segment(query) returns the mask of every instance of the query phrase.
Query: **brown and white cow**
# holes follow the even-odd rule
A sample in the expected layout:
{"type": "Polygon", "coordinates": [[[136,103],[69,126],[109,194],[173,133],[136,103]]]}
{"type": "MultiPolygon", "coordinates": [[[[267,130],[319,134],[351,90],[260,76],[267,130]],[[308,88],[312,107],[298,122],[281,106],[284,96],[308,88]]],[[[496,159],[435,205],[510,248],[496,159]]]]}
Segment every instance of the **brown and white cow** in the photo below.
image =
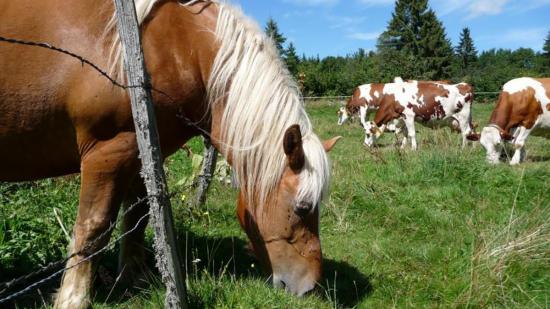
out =
{"type": "Polygon", "coordinates": [[[367,122],[365,126],[366,133],[365,142],[366,146],[372,146],[376,140],[383,132],[380,127],[395,119],[401,119],[405,122],[406,135],[402,143],[402,147],[406,146],[408,136],[411,140],[411,146],[413,150],[417,149],[415,125],[415,120],[425,123],[439,121],[449,120],[453,128],[461,132],[463,137],[463,148],[468,140],[476,140],[480,137],[475,133],[471,120],[471,105],[474,97],[473,89],[469,84],[463,83],[452,85],[437,82],[415,81],[387,83],[382,90],[383,99],[373,121],[367,122]]]}
{"type": "Polygon", "coordinates": [[[487,160],[491,163],[499,163],[500,152],[503,142],[509,142],[513,144],[515,152],[510,162],[511,165],[518,164],[524,160],[525,156],[525,141],[530,134],[543,136],[550,139],[550,78],[538,79],[524,77],[511,80],[504,85],[497,104],[492,113],[488,126],[483,128],[480,141],[487,152],[487,160]]]}
{"type": "Polygon", "coordinates": [[[382,92],[385,84],[375,83],[370,84],[366,84],[359,86],[354,90],[353,94],[345,106],[341,107],[338,113],[338,125],[343,125],[351,116],[358,114],[363,128],[366,123],[367,114],[369,110],[378,110],[382,97],[382,92]]]}

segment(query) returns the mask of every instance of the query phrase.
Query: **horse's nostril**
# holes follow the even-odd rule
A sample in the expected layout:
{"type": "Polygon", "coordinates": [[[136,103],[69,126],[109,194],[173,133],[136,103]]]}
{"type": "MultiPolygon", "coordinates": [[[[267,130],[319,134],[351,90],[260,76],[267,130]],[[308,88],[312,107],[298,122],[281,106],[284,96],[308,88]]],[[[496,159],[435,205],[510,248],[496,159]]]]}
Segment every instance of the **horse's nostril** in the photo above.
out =
{"type": "Polygon", "coordinates": [[[304,216],[311,212],[309,211],[313,208],[313,204],[309,202],[300,202],[296,205],[295,209],[295,213],[300,216],[304,216]]]}

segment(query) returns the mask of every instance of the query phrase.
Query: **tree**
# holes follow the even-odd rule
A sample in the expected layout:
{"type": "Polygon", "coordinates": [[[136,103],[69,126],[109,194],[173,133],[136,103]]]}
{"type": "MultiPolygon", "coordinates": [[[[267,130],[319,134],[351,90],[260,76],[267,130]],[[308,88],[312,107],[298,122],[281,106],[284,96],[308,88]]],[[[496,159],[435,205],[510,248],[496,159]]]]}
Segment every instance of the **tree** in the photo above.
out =
{"type": "Polygon", "coordinates": [[[285,50],[284,55],[284,59],[286,63],[289,70],[293,76],[297,76],[298,70],[298,66],[300,61],[298,55],[297,57],[296,50],[294,44],[290,42],[287,49],[285,50]]]}
{"type": "Polygon", "coordinates": [[[545,40],[544,46],[543,47],[543,51],[544,51],[543,55],[547,57],[550,57],[550,31],[549,31],[545,40]]]}
{"type": "Polygon", "coordinates": [[[286,42],[286,38],[279,32],[278,26],[274,19],[273,18],[269,18],[266,25],[265,30],[266,34],[273,39],[274,42],[281,56],[285,55],[284,54],[283,44],[286,42]]]}
{"type": "Polygon", "coordinates": [[[404,72],[401,77],[408,78],[442,79],[451,76],[451,67],[453,54],[451,44],[445,33],[445,29],[433,10],[428,8],[428,0],[397,0],[396,5],[387,29],[380,37],[378,43],[378,51],[384,67],[389,68],[389,64],[406,64],[406,70],[403,66],[397,69],[404,72]],[[390,63],[386,66],[386,60],[390,63]]]}
{"type": "Polygon", "coordinates": [[[543,60],[542,67],[543,65],[543,70],[545,70],[544,74],[550,74],[550,30],[545,40],[543,47],[543,52],[542,54],[543,60]]]}
{"type": "Polygon", "coordinates": [[[456,54],[459,59],[462,70],[468,69],[471,64],[477,61],[477,51],[474,45],[473,39],[471,38],[470,29],[467,27],[462,30],[460,35],[460,39],[459,44],[456,48],[456,54]]]}

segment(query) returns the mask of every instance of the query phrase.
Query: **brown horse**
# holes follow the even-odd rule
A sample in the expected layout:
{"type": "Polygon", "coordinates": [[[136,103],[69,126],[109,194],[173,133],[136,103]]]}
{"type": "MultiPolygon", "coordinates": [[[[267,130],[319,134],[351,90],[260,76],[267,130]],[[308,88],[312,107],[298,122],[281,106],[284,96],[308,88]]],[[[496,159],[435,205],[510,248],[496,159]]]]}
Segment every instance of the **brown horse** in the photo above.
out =
{"type": "MultiPolygon", "coordinates": [[[[215,2],[195,1],[184,3],[174,0],[137,0],[136,4],[147,67],[154,87],[167,95],[153,93],[161,145],[164,158],[174,153],[189,139],[205,130],[209,132],[215,145],[235,169],[240,185],[237,213],[258,257],[272,274],[274,283],[299,296],[310,291],[321,276],[321,249],[319,237],[319,204],[329,183],[329,166],[326,154],[333,146],[338,138],[322,143],[314,133],[301,101],[298,89],[281,60],[271,40],[265,36],[258,26],[230,5],[215,2]]],[[[73,231],[72,252],[78,252],[104,232],[115,219],[121,203],[128,204],[145,194],[139,174],[140,164],[128,95],[125,90],[115,86],[96,71],[71,57],[46,49],[0,42],[0,181],[23,181],[81,172],[81,186],[79,210],[73,231]]],[[[112,1],[101,0],[60,1],[0,0],[0,36],[47,42],[83,56],[102,68],[111,68],[113,76],[121,76],[120,44],[117,34],[112,1]]],[[[88,306],[95,260],[83,263],[65,272],[56,302],[57,308],[76,308],[88,306]]],[[[139,266],[144,254],[142,247],[145,223],[121,244],[120,265],[126,277],[131,277],[139,266]]],[[[123,230],[129,230],[148,210],[145,206],[124,217],[123,230]]],[[[85,252],[69,259],[68,265],[74,265],[85,258],[85,252]]],[[[91,247],[92,252],[105,245],[107,238],[91,247]]]]}

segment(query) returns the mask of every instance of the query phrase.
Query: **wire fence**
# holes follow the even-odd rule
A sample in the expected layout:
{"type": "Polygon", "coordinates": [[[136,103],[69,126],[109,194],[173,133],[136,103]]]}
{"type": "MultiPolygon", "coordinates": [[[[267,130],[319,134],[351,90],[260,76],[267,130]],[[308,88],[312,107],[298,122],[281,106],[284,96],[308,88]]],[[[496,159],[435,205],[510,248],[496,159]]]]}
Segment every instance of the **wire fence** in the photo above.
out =
{"type": "MultiPolygon", "coordinates": [[[[61,275],[65,272],[79,265],[112,248],[126,237],[135,231],[138,227],[150,214],[146,214],[139,219],[135,226],[125,232],[115,239],[109,242],[104,246],[96,250],[92,250],[113,231],[120,219],[128,215],[132,210],[153,198],[158,198],[158,196],[149,196],[139,199],[125,209],[114,221],[110,223],[109,227],[94,239],[88,242],[81,250],[72,253],[67,257],[58,261],[49,263],[49,264],[25,275],[0,283],[0,307],[4,307],[8,303],[28,293],[38,289],[39,287],[61,275]],[[85,256],[75,264],[69,266],[65,266],[70,260],[77,256],[85,256]],[[37,277],[42,277],[28,284],[24,287],[13,291],[16,287],[20,286],[37,277]]],[[[163,96],[174,102],[176,101],[165,92],[156,88],[149,84],[145,85],[126,85],[112,77],[104,70],[97,65],[85,58],[70,51],[55,46],[45,42],[37,42],[4,37],[0,35],[0,41],[9,44],[25,45],[30,47],[43,48],[67,55],[79,61],[83,66],[87,65],[97,72],[104,78],[108,80],[116,87],[124,89],[143,87],[163,96]]],[[[210,138],[210,133],[191,120],[183,114],[179,114],[176,116],[186,122],[185,124],[197,130],[206,138],[210,138]]],[[[197,180],[206,177],[206,175],[200,175],[188,186],[183,187],[169,195],[169,199],[197,185],[197,180]]]]}
{"type": "MultiPolygon", "coordinates": [[[[99,242],[109,236],[121,220],[136,208],[142,205],[155,196],[148,196],[139,199],[126,208],[115,220],[111,222],[108,228],[98,236],[86,244],[83,249],[73,253],[63,259],[51,263],[29,273],[5,282],[0,282],[0,308],[22,296],[36,290],[41,286],[62,275],[64,272],[90,260],[100,254],[108,250],[112,249],[115,245],[134,232],[150,214],[148,213],[139,218],[136,224],[130,229],[124,232],[119,236],[104,246],[96,250],[92,250],[99,242]],[[69,266],[65,266],[69,260],[77,256],[85,256],[76,263],[69,266]],[[38,277],[42,278],[36,279],[29,283],[25,286],[13,291],[16,287],[24,285],[28,281],[38,277]]],[[[200,174],[195,177],[191,184],[181,187],[177,190],[172,191],[168,198],[173,198],[182,194],[198,186],[199,180],[211,175],[204,175],[200,174]]]]}
{"type": "MultiPolygon", "coordinates": [[[[72,253],[65,258],[55,262],[52,262],[45,266],[32,272],[9,281],[0,283],[0,307],[26,294],[39,288],[39,287],[61,275],[65,272],[79,265],[112,248],[126,237],[135,231],[138,227],[150,214],[146,214],[139,219],[136,225],[102,247],[94,251],[93,249],[113,231],[121,218],[123,218],[136,208],[156,196],[149,196],[144,198],[139,199],[128,207],[111,223],[107,229],[94,239],[86,244],[83,249],[72,253]],[[77,256],[85,256],[75,264],[69,266],[65,266],[70,260],[77,256]],[[20,286],[37,277],[42,277],[13,292],[16,287],[20,286]]],[[[112,77],[106,71],[87,59],[70,51],[57,47],[45,42],[36,42],[11,38],[0,36],[0,42],[22,45],[32,47],[49,49],[66,55],[76,59],[83,65],[87,65],[97,72],[104,78],[108,80],[116,87],[123,89],[142,87],[146,87],[154,92],[163,96],[174,102],[176,101],[163,91],[155,88],[151,85],[126,85],[112,77]]],[[[340,96],[306,96],[303,100],[310,101],[328,100],[330,104],[340,104],[334,100],[341,100],[349,98],[348,94],[340,96]]],[[[178,118],[184,120],[187,125],[197,130],[207,138],[211,138],[210,133],[184,115],[179,113],[178,118]]],[[[191,185],[180,188],[169,195],[170,198],[192,188],[197,185],[196,180],[206,177],[210,177],[212,175],[199,175],[191,185]]],[[[500,92],[479,92],[475,95],[495,95],[500,92]]]]}
{"type": "MultiPolygon", "coordinates": [[[[311,103],[316,102],[324,101],[324,104],[329,105],[341,105],[345,104],[347,100],[352,96],[350,95],[342,95],[338,96],[303,96],[306,105],[311,103]]],[[[485,103],[492,102],[491,100],[495,99],[500,93],[500,91],[491,91],[487,92],[474,92],[474,94],[478,103],[485,103]]]]}

